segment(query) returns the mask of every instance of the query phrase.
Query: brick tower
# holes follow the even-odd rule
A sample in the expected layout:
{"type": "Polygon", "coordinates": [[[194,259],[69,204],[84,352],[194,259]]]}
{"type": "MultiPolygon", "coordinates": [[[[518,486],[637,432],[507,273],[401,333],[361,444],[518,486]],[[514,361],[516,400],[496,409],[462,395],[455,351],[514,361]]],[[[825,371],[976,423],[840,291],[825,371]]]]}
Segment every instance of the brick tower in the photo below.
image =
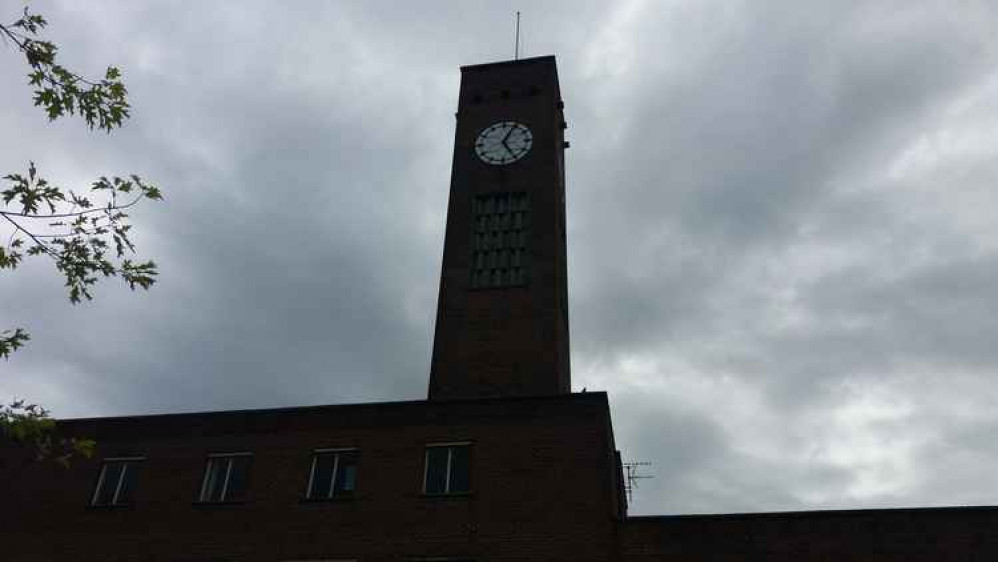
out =
{"type": "Polygon", "coordinates": [[[429,399],[455,399],[495,396],[532,396],[570,393],[570,372],[565,223],[564,117],[554,56],[542,57],[463,67],[458,107],[455,144],[429,388],[429,399]]]}

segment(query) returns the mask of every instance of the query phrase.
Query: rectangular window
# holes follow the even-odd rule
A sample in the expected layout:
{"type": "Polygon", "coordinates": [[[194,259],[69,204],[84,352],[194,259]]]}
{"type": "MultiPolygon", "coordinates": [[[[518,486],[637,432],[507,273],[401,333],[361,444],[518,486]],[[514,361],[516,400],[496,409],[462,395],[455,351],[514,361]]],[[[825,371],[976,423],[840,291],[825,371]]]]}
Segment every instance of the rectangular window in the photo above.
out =
{"type": "Polygon", "coordinates": [[[529,216],[529,202],[527,193],[496,193],[476,196],[472,201],[473,229],[471,237],[470,287],[475,288],[487,288],[525,285],[527,281],[528,261],[527,245],[529,216]]]}
{"type": "Polygon", "coordinates": [[[252,454],[248,452],[227,454],[209,455],[198,500],[204,502],[215,502],[240,501],[245,499],[248,486],[249,469],[252,458],[252,454]]]}
{"type": "Polygon", "coordinates": [[[460,494],[469,492],[471,488],[470,468],[470,442],[452,443],[432,444],[427,446],[425,456],[424,485],[424,493],[430,495],[460,494]]]}
{"type": "Polygon", "coordinates": [[[306,492],[306,498],[312,500],[320,500],[338,498],[352,497],[356,487],[357,467],[360,453],[358,449],[316,449],[312,456],[306,492]]]}
{"type": "Polygon", "coordinates": [[[131,504],[132,498],[137,483],[138,467],[145,457],[121,457],[103,459],[96,486],[91,497],[90,506],[123,506],[131,504]]]}

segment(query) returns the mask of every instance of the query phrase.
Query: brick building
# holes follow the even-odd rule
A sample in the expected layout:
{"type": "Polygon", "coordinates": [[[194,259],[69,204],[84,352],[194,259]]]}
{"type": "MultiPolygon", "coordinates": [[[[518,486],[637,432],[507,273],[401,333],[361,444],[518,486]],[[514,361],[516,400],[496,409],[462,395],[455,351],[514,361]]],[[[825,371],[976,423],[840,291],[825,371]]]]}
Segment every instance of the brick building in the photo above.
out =
{"type": "Polygon", "coordinates": [[[0,533],[6,552],[24,553],[18,560],[402,560],[407,558],[556,559],[569,553],[574,560],[608,560],[614,549],[612,522],[620,517],[619,495],[614,480],[616,461],[605,393],[442,402],[423,401],[67,421],[65,431],[96,437],[101,453],[66,470],[53,462],[38,466],[29,455],[5,463],[5,482],[23,483],[6,490],[7,504],[20,513],[0,533]],[[222,467],[215,485],[210,480],[212,466],[222,467]],[[123,465],[126,475],[108,469],[123,465]]]}
{"type": "Polygon", "coordinates": [[[0,473],[4,494],[0,559],[16,561],[56,560],[133,561],[502,560],[998,560],[998,508],[984,507],[645,517],[628,517],[619,454],[615,446],[606,393],[571,393],[565,231],[564,114],[553,56],[463,67],[428,399],[419,401],[60,421],[63,433],[97,440],[97,455],[66,468],[33,460],[32,450],[11,441],[0,443],[0,473]]]}

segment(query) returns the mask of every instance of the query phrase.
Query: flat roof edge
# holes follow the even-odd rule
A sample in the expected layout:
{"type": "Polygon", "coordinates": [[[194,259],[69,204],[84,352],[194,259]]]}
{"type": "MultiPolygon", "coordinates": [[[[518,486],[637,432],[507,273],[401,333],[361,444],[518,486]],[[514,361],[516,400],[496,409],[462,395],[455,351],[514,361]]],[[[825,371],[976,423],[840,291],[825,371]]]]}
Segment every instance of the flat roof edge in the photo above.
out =
{"type": "Polygon", "coordinates": [[[577,400],[582,399],[609,403],[606,391],[532,396],[495,397],[443,400],[421,400],[366,402],[268,408],[256,408],[159,413],[113,416],[73,418],[56,418],[57,423],[70,424],[135,420],[149,420],[188,417],[223,416],[306,413],[327,410],[343,410],[356,409],[428,406],[461,405],[540,401],[577,400]]]}
{"type": "Polygon", "coordinates": [[[500,61],[489,63],[461,66],[460,68],[461,72],[474,72],[504,66],[509,66],[525,64],[550,63],[555,65],[555,55],[546,55],[534,57],[500,61]]]}
{"type": "Polygon", "coordinates": [[[998,513],[998,506],[992,505],[971,505],[967,506],[952,505],[948,506],[927,506],[884,508],[828,509],[790,511],[701,514],[650,515],[642,516],[629,516],[626,521],[643,522],[650,522],[660,520],[724,519],[760,518],[807,517],[866,515],[885,513],[955,512],[978,512],[993,511],[998,513]]]}

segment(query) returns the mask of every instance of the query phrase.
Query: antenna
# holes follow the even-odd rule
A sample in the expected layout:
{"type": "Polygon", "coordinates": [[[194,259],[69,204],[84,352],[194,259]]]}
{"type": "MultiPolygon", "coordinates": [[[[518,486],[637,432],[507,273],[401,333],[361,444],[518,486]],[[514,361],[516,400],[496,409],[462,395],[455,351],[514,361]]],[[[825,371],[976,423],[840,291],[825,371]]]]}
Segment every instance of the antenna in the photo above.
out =
{"type": "Polygon", "coordinates": [[[516,12],[515,37],[515,47],[514,60],[518,60],[519,48],[520,24],[520,11],[516,12]]]}
{"type": "Polygon", "coordinates": [[[648,461],[637,461],[635,462],[622,463],[624,469],[626,474],[625,479],[626,479],[625,488],[629,504],[633,501],[633,491],[638,488],[637,481],[643,479],[651,479],[655,476],[639,474],[639,467],[653,465],[648,461]]]}

